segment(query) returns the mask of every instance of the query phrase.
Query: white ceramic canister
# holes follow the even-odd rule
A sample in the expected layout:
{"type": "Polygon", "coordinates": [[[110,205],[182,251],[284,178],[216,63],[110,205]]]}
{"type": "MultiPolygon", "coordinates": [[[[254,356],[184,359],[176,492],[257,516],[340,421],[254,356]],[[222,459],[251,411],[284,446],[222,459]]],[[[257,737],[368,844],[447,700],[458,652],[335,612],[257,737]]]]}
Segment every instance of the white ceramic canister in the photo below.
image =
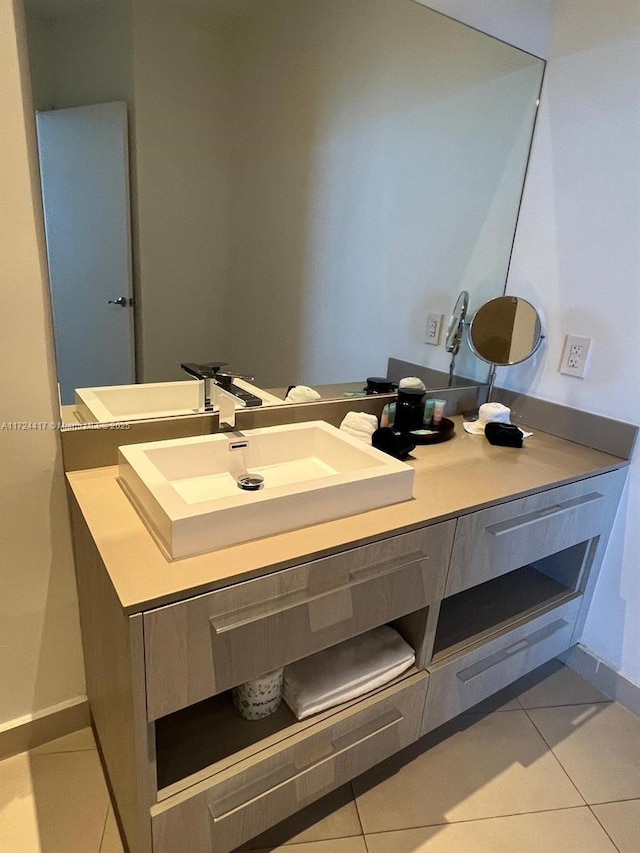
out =
{"type": "Polygon", "coordinates": [[[278,708],[282,700],[284,669],[279,669],[244,683],[233,688],[232,695],[235,709],[245,720],[256,720],[264,718],[274,713],[278,708]]]}

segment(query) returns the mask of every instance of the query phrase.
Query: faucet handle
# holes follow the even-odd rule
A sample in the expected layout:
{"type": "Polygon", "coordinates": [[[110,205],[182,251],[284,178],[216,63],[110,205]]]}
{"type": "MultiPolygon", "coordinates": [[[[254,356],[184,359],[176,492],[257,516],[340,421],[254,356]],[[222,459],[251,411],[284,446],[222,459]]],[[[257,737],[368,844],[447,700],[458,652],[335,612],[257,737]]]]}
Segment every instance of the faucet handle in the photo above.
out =
{"type": "Polygon", "coordinates": [[[249,382],[253,381],[253,377],[239,374],[219,373],[214,377],[213,386],[223,391],[227,394],[234,396],[241,406],[249,408],[262,406],[263,402],[262,398],[243,387],[234,383],[234,379],[242,379],[249,382]]]}
{"type": "Polygon", "coordinates": [[[217,372],[214,378],[216,382],[224,388],[229,389],[235,380],[238,379],[250,382],[254,380],[253,376],[246,375],[235,373],[217,372]]]}
{"type": "Polygon", "coordinates": [[[202,380],[209,379],[215,379],[221,367],[228,365],[228,362],[213,362],[204,364],[190,363],[182,363],[181,368],[190,375],[202,380]]]}

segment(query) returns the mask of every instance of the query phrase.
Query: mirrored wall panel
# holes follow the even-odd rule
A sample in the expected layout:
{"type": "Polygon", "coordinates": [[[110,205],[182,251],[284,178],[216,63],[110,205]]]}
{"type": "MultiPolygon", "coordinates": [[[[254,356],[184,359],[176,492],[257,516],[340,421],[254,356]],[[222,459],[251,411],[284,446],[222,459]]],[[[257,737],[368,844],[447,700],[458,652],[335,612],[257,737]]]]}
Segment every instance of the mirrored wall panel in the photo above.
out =
{"type": "MultiPolygon", "coordinates": [[[[543,61],[449,19],[412,0],[25,0],[33,95],[38,121],[57,354],[63,403],[73,403],[75,387],[166,382],[185,379],[180,363],[224,361],[265,389],[361,383],[369,376],[385,376],[390,356],[447,373],[450,359],[443,343],[449,311],[461,289],[470,292],[469,313],[503,292],[543,73],[543,61]],[[446,315],[438,345],[426,343],[427,314],[446,315]]],[[[486,381],[488,369],[464,343],[456,360],[457,381],[486,381]]]]}

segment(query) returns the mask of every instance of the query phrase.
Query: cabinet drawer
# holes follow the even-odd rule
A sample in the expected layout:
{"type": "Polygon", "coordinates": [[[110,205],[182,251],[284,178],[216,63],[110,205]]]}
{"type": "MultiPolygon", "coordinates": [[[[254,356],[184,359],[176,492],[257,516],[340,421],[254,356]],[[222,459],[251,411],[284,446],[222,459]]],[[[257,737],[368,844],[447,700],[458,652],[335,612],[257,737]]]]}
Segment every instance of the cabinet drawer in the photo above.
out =
{"type": "Polygon", "coordinates": [[[417,739],[424,705],[428,676],[421,672],[377,694],[271,749],[173,797],[152,809],[153,853],[174,853],[180,849],[192,853],[227,853],[267,828],[348,781],[417,739]]]}
{"type": "Polygon", "coordinates": [[[446,597],[582,542],[608,532],[614,518],[621,481],[618,471],[550,490],[473,513],[459,519],[455,537],[450,568],[446,586],[446,597]]]}
{"type": "Polygon", "coordinates": [[[151,611],[144,615],[145,655],[148,719],[153,720],[363,632],[424,607],[442,597],[455,522],[447,522],[368,545],[151,611]]]}
{"type": "Polygon", "coordinates": [[[430,679],[422,733],[426,733],[456,716],[567,649],[570,645],[572,632],[581,601],[577,594],[574,598],[534,619],[518,626],[493,640],[481,644],[428,667],[430,679]]]}

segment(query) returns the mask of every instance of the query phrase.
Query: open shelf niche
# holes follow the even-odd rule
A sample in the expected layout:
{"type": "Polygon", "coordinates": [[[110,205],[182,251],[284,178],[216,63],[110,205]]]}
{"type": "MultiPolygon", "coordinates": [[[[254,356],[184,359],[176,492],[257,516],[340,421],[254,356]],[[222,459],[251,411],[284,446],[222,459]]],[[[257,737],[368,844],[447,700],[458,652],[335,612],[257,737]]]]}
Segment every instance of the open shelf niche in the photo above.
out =
{"type": "Polygon", "coordinates": [[[495,634],[550,607],[557,606],[578,594],[590,543],[585,541],[532,564],[527,565],[446,598],[442,600],[431,661],[435,663],[472,645],[483,641],[495,634]]]}
{"type": "Polygon", "coordinates": [[[304,730],[309,727],[418,672],[424,659],[424,647],[430,607],[406,615],[390,624],[416,652],[416,663],[395,679],[369,693],[299,721],[283,700],[275,713],[261,720],[247,721],[235,711],[230,689],[161,718],[155,721],[156,764],[158,799],[162,800],[199,781],[304,730]]]}

